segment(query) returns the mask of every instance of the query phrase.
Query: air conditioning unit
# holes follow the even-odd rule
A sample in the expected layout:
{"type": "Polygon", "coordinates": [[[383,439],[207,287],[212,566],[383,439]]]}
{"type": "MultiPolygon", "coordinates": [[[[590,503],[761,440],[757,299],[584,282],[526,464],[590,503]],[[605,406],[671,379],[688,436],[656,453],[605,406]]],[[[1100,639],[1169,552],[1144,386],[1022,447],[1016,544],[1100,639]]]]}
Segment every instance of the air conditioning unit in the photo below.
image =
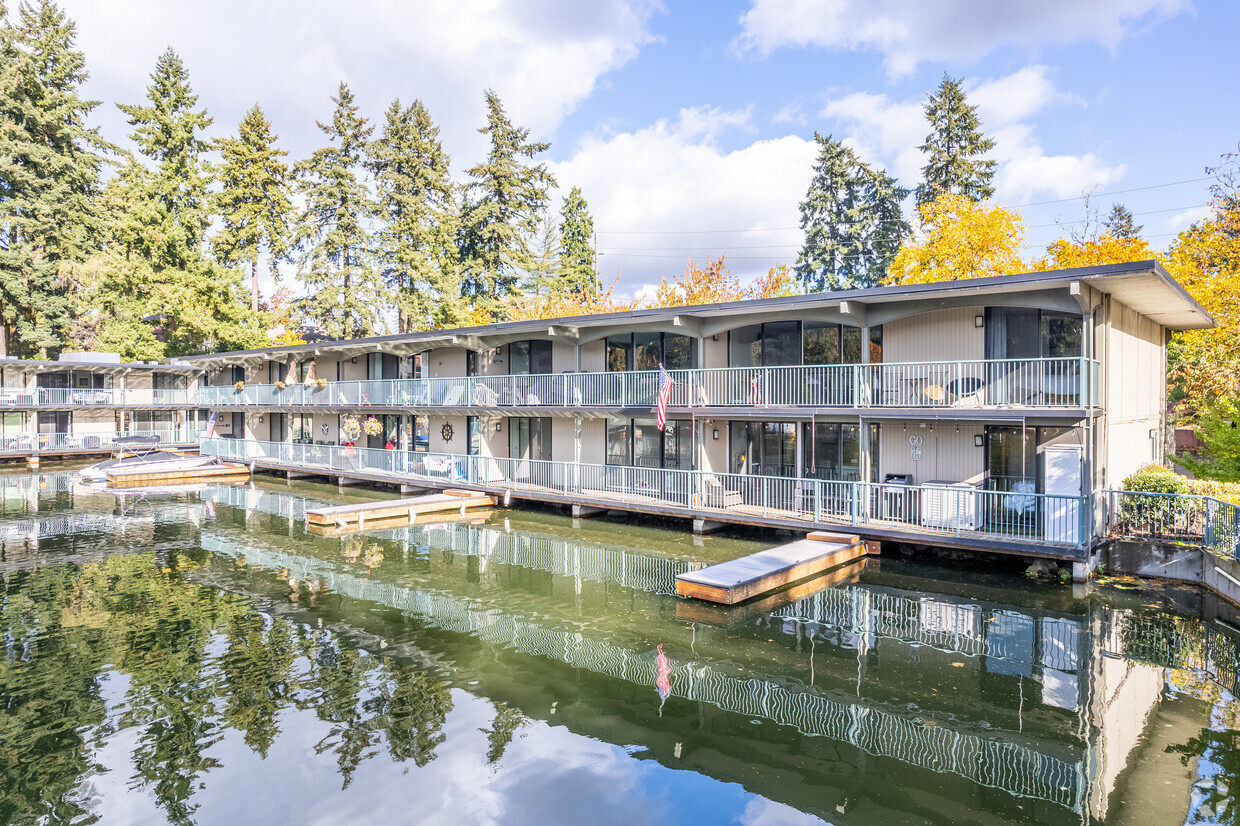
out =
{"type": "Polygon", "coordinates": [[[953,529],[975,530],[978,522],[976,486],[968,483],[956,483],[945,481],[929,481],[922,486],[921,503],[921,521],[924,526],[945,529],[953,529]]]}

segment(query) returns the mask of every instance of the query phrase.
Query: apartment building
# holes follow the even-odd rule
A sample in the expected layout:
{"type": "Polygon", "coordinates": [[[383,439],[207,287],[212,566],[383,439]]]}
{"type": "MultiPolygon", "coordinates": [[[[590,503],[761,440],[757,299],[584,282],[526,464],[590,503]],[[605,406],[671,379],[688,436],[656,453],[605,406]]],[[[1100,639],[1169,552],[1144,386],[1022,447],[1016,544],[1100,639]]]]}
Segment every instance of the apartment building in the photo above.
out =
{"type": "Polygon", "coordinates": [[[197,445],[200,428],[195,399],[203,368],[179,363],[122,363],[117,353],[65,353],[56,361],[24,360],[0,357],[0,457],[30,457],[81,454],[111,450],[118,436],[158,436],[162,444],[197,445]]]}
{"type": "Polygon", "coordinates": [[[517,497],[694,518],[699,528],[730,522],[777,526],[848,525],[871,537],[1080,559],[1087,557],[1101,502],[1095,494],[1113,486],[1145,462],[1162,460],[1166,439],[1166,346],[1171,331],[1212,327],[1212,318],[1154,261],[973,280],[491,325],[185,358],[206,373],[197,403],[216,415],[203,450],[283,470],[396,481],[411,486],[475,486],[517,497]],[[656,422],[661,364],[671,382],[663,429],[656,422]]]}

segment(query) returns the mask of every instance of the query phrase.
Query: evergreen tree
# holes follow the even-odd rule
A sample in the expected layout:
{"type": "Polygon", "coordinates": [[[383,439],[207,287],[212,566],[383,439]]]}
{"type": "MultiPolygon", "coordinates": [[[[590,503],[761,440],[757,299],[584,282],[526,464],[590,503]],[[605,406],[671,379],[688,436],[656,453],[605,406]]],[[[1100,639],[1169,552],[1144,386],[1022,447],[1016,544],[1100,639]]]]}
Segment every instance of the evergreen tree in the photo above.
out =
{"type": "Polygon", "coordinates": [[[277,260],[287,257],[294,211],[290,199],[290,169],[282,159],[288,153],[275,147],[277,138],[257,103],[240,121],[237,138],[216,139],[223,162],[219,170],[222,189],[215,200],[222,220],[222,230],[213,239],[213,248],[218,259],[226,265],[249,261],[251,272],[251,310],[258,312],[258,268],[260,251],[265,250],[271,258],[273,274],[277,260]]]}
{"type": "Polygon", "coordinates": [[[980,158],[996,146],[994,140],[983,136],[976,108],[968,104],[961,82],[945,74],[936,94],[929,95],[924,111],[932,129],[924,144],[918,147],[928,158],[922,170],[924,180],[915,193],[918,207],[943,193],[960,194],[977,202],[991,197],[995,191],[992,182],[997,162],[980,158]]]}
{"type": "Polygon", "coordinates": [[[801,224],[806,238],[794,269],[806,292],[859,288],[878,284],[886,274],[887,268],[911,228],[902,216],[900,203],[909,193],[882,170],[872,170],[849,149],[831,137],[815,134],[820,150],[805,200],[800,204],[801,224]]]}
{"type": "Polygon", "coordinates": [[[561,246],[559,253],[559,279],[565,291],[584,298],[591,298],[597,294],[599,287],[593,248],[594,226],[587,203],[578,187],[573,187],[562,203],[559,233],[561,246]]]}
{"type": "Polygon", "coordinates": [[[1108,217],[1104,222],[1105,229],[1112,237],[1122,240],[1133,240],[1138,239],[1143,228],[1142,225],[1135,225],[1133,214],[1123,204],[1115,203],[1108,217]]]}
{"type": "Polygon", "coordinates": [[[145,105],[120,105],[134,128],[131,138],[153,165],[149,167],[131,156],[99,199],[107,214],[106,248],[74,273],[82,285],[82,303],[88,312],[79,326],[78,339],[85,344],[112,349],[132,358],[156,358],[221,349],[248,348],[265,343],[265,335],[245,306],[239,273],[222,268],[204,256],[204,237],[210,218],[208,189],[213,171],[202,156],[209,146],[200,134],[213,122],[205,110],[199,110],[183,62],[170,48],[158,58],[145,105]]]}
{"type": "MultiPolygon", "coordinates": [[[[561,280],[562,276],[563,250],[561,244],[561,229],[556,220],[554,214],[544,213],[536,245],[531,252],[527,268],[527,286],[532,292],[536,300],[568,292],[561,280]]],[[[511,314],[512,302],[508,301],[506,310],[511,314]]]]}
{"type": "Polygon", "coordinates": [[[0,8],[0,118],[0,202],[0,353],[24,356],[46,356],[66,343],[72,306],[63,270],[91,255],[98,243],[100,216],[94,201],[100,187],[101,152],[109,147],[84,121],[99,102],[83,99],[78,91],[88,77],[82,53],[74,49],[75,26],[54,3],[44,0],[36,5],[21,4],[16,25],[10,23],[2,3],[0,8]]]}
{"type": "Polygon", "coordinates": [[[549,190],[557,184],[544,164],[525,163],[549,148],[549,143],[529,142],[529,129],[515,127],[508,118],[497,95],[487,91],[488,125],[478,130],[490,138],[490,149],[487,160],[467,171],[471,178],[463,220],[461,243],[466,274],[463,293],[486,310],[496,308],[500,299],[516,291],[519,271],[527,269],[530,253],[530,240],[538,230],[540,218],[549,198],[549,190]]]}
{"type": "Polygon", "coordinates": [[[367,222],[377,211],[362,175],[364,154],[374,128],[360,115],[351,90],[342,82],[332,99],[336,106],[330,123],[317,122],[330,143],[296,165],[306,203],[299,245],[303,253],[299,277],[315,291],[306,304],[306,314],[320,322],[332,336],[347,338],[369,335],[380,325],[383,307],[381,278],[372,261],[372,241],[367,222]]]}
{"type": "Polygon", "coordinates": [[[464,309],[460,294],[460,277],[457,264],[455,189],[450,179],[449,158],[443,149],[438,130],[420,99],[403,108],[398,98],[388,107],[382,134],[368,146],[368,166],[375,178],[379,212],[385,224],[378,237],[378,262],[384,282],[394,292],[399,332],[410,332],[426,328],[459,326],[464,320],[464,309]]]}

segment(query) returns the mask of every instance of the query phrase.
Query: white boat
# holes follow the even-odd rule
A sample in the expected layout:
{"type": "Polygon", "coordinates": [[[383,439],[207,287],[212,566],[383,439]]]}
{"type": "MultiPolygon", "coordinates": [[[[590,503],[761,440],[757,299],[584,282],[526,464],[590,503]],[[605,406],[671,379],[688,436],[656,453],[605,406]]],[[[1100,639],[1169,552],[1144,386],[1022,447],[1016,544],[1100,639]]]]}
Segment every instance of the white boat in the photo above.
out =
{"type": "Polygon", "coordinates": [[[161,451],[157,449],[158,437],[129,437],[117,439],[117,453],[111,458],[91,465],[79,471],[79,477],[92,482],[105,482],[108,475],[119,476],[142,473],[187,471],[222,464],[218,458],[179,451],[161,451]]]}

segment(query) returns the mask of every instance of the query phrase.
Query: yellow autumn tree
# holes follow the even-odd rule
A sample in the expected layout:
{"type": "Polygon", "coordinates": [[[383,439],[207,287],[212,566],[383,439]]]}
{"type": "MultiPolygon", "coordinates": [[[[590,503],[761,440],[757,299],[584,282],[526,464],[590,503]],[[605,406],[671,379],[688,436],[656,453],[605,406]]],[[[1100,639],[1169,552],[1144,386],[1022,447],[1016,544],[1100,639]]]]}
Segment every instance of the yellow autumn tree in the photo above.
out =
{"type": "Polygon", "coordinates": [[[1090,240],[1076,241],[1061,238],[1048,246],[1046,254],[1034,260],[1031,265],[1032,271],[1046,271],[1054,269],[1107,265],[1154,259],[1159,257],[1142,238],[1116,238],[1108,231],[1090,240]]]}
{"type": "Polygon", "coordinates": [[[744,299],[744,291],[735,277],[726,266],[726,253],[716,258],[707,255],[705,267],[699,267],[690,257],[683,273],[673,276],[670,283],[666,277],[662,279],[649,306],[656,307],[674,307],[733,301],[744,299]]]}
{"type": "Polygon", "coordinates": [[[919,234],[903,245],[891,263],[883,284],[916,284],[978,278],[1021,272],[1026,268],[1021,256],[1024,236],[1024,222],[1020,215],[1001,206],[948,193],[919,207],[919,234]]]}
{"type": "Polygon", "coordinates": [[[1180,234],[1166,253],[1166,265],[1170,273],[1214,317],[1217,328],[1177,333],[1172,342],[1170,369],[1175,399],[1195,409],[1217,397],[1240,398],[1240,244],[1240,193],[1217,191],[1211,204],[1212,216],[1180,234]]]}
{"type": "Polygon", "coordinates": [[[571,317],[625,311],[633,308],[636,303],[617,300],[613,296],[619,278],[605,290],[599,289],[592,293],[566,292],[553,292],[541,295],[527,295],[508,301],[507,318],[514,321],[571,317]]]}
{"type": "Polygon", "coordinates": [[[764,276],[759,277],[748,291],[748,297],[758,299],[792,296],[798,294],[798,283],[791,269],[784,263],[771,268],[764,276]]]}

